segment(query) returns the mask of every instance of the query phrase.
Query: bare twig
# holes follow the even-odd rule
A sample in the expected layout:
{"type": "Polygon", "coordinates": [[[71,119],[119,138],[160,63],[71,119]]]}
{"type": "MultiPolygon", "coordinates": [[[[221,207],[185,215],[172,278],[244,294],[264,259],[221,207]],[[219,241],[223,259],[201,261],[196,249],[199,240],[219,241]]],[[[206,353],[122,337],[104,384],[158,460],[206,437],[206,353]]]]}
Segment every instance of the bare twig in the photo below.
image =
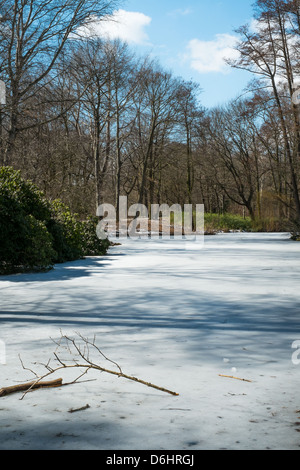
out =
{"type": "Polygon", "coordinates": [[[96,344],[96,337],[91,341],[77,333],[78,337],[84,343],[81,346],[74,338],[61,334],[61,337],[59,341],[54,341],[57,345],[56,351],[53,353],[56,363],[55,365],[50,365],[51,361],[50,359],[46,364],[40,364],[48,371],[45,373],[40,375],[35,371],[25,366],[20,358],[23,369],[30,371],[36,378],[36,380],[30,384],[28,384],[28,388],[23,389],[24,393],[21,399],[31,390],[40,386],[42,380],[44,380],[53,374],[66,369],[81,369],[81,373],[73,381],[68,383],[69,385],[77,382],[80,378],[91,370],[95,370],[100,372],[104,372],[133,381],[172,395],[177,396],[180,394],[124,373],[118,363],[108,358],[99,348],[96,344]],[[107,361],[116,366],[117,370],[110,370],[91,359],[91,351],[95,352],[107,361]],[[65,344],[64,349],[70,354],[71,358],[68,360],[61,358],[60,351],[64,342],[65,344]]]}
{"type": "Polygon", "coordinates": [[[251,383],[253,381],[245,379],[232,376],[225,375],[219,374],[220,378],[221,377],[229,378],[242,381],[249,382],[251,383]]]}

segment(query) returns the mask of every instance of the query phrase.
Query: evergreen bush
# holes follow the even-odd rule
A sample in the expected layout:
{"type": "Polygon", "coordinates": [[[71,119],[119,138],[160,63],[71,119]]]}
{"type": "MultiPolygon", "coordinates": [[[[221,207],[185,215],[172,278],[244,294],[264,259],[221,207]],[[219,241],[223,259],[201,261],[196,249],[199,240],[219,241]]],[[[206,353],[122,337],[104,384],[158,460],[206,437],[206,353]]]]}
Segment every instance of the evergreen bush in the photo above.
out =
{"type": "Polygon", "coordinates": [[[86,256],[97,256],[106,254],[110,242],[99,240],[96,234],[97,218],[90,218],[86,221],[80,221],[76,214],[72,214],[69,208],[59,200],[49,202],[43,194],[33,183],[22,178],[20,172],[8,167],[1,167],[0,172],[0,274],[5,274],[31,270],[42,270],[50,268],[56,263],[71,261],[86,256]]]}

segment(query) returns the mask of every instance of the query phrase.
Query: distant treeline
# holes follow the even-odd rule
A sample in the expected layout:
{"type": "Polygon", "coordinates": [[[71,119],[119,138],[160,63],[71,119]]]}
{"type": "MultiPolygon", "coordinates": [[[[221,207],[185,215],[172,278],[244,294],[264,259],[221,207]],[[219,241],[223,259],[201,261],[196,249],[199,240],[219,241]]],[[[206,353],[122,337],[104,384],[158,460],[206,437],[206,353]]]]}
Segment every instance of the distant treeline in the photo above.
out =
{"type": "Polygon", "coordinates": [[[250,218],[257,227],[266,227],[266,220],[283,230],[300,231],[300,121],[297,78],[300,74],[300,35],[299,2],[290,0],[257,0],[255,7],[255,20],[251,26],[242,26],[238,31],[240,41],[237,47],[240,56],[230,66],[253,72],[253,79],[246,94],[224,106],[205,110],[201,104],[201,90],[199,84],[186,81],[163,68],[157,61],[136,55],[126,43],[106,40],[87,34],[80,38],[82,26],[113,11],[117,3],[106,0],[42,1],[0,0],[0,79],[6,83],[7,98],[0,115],[0,164],[20,170],[23,177],[32,180],[50,200],[60,199],[83,219],[89,214],[95,215],[97,206],[103,202],[115,204],[118,209],[119,195],[126,195],[132,203],[155,204],[204,204],[206,212],[220,214],[232,213],[250,218]]]}

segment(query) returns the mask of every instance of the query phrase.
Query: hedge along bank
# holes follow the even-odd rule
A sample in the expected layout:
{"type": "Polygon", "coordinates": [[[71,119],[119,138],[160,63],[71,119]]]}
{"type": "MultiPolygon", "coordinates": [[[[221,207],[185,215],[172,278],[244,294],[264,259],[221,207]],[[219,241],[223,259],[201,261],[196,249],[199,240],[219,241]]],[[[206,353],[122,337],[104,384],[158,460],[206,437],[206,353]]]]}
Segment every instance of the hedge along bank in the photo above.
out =
{"type": "Polygon", "coordinates": [[[49,201],[45,196],[32,182],[23,179],[20,172],[10,167],[0,167],[0,274],[8,274],[33,270],[42,270],[51,268],[56,263],[71,261],[86,256],[96,256],[105,254],[110,244],[108,240],[101,240],[97,237],[96,228],[98,221],[98,217],[91,217],[84,221],[79,220],[77,214],[73,214],[68,207],[61,200],[49,201]]]}

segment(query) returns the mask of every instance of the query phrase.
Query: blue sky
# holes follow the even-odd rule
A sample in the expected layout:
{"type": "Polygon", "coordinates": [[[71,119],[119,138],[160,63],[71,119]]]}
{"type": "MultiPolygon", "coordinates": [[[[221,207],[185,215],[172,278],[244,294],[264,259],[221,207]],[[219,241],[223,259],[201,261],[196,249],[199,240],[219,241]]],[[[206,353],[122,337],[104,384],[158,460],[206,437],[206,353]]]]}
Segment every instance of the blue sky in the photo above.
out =
{"type": "Polygon", "coordinates": [[[207,107],[211,107],[222,104],[240,95],[247,83],[251,79],[251,75],[245,72],[234,70],[224,64],[223,57],[234,57],[234,46],[237,36],[235,29],[246,23],[251,22],[253,14],[252,0],[131,0],[122,0],[116,15],[117,23],[109,23],[104,26],[106,33],[113,37],[119,37],[125,40],[140,53],[147,54],[158,58],[161,64],[167,69],[187,80],[191,79],[199,83],[203,91],[201,97],[202,104],[207,107]]]}

